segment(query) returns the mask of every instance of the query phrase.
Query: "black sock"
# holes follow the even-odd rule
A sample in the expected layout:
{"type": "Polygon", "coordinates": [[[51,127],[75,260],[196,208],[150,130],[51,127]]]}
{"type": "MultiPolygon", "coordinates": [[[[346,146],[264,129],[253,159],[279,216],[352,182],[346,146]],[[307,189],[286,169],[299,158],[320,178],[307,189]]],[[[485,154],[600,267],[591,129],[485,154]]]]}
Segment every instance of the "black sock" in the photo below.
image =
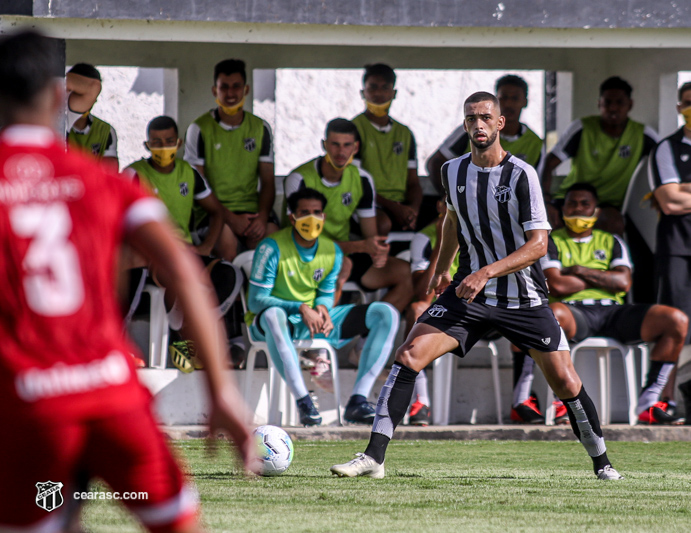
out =
{"type": "Polygon", "coordinates": [[[519,351],[512,351],[513,361],[513,383],[514,389],[518,383],[522,373],[524,364],[525,357],[530,357],[527,353],[519,351]]]}
{"type": "Polygon", "coordinates": [[[583,445],[593,461],[593,465],[595,473],[610,463],[606,454],[606,448],[596,409],[591,399],[582,386],[578,394],[575,398],[563,399],[562,400],[567,409],[568,416],[573,431],[576,436],[583,445]]]}
{"type": "Polygon", "coordinates": [[[369,443],[364,453],[380,464],[384,462],[386,449],[396,427],[402,420],[406,412],[411,399],[416,378],[418,373],[399,363],[395,362],[380,394],[376,409],[376,414],[369,443]]]}

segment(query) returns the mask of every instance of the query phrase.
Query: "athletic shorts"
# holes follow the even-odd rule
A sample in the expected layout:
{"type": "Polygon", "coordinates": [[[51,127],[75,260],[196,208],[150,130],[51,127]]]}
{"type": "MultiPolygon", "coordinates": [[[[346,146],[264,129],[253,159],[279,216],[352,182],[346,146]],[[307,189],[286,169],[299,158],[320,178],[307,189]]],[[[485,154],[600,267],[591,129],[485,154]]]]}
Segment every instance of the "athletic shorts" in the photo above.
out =
{"type": "Polygon", "coordinates": [[[436,328],[460,342],[459,347],[452,352],[462,357],[466,355],[473,345],[493,330],[495,330],[523,351],[534,349],[541,352],[550,352],[569,349],[567,340],[552,311],[547,305],[518,309],[505,309],[476,302],[469,303],[464,299],[458,298],[455,293],[457,284],[452,284],[442,294],[420,317],[417,322],[427,324],[436,328]]]}
{"type": "Polygon", "coordinates": [[[184,484],[184,477],[147,405],[120,414],[87,420],[61,421],[58,413],[49,423],[25,417],[15,419],[8,416],[1,417],[5,433],[0,442],[0,457],[4,457],[0,485],[0,530],[7,526],[20,527],[32,526],[39,531],[61,531],[69,509],[80,506],[74,496],[75,490],[83,491],[75,481],[78,477],[99,478],[106,482],[114,494],[119,493],[122,503],[144,523],[154,530],[175,524],[181,524],[193,519],[198,513],[198,498],[193,488],[184,484]],[[63,484],[47,496],[41,496],[37,483],[48,483],[63,484]],[[147,493],[147,499],[124,499],[139,491],[147,493]]]}
{"type": "Polygon", "coordinates": [[[572,340],[579,342],[589,337],[611,337],[623,343],[632,343],[641,342],[641,327],[645,316],[652,305],[646,304],[602,305],[598,304],[592,305],[584,305],[576,303],[566,304],[571,311],[577,326],[576,334],[572,340]]]}
{"type": "Polygon", "coordinates": [[[352,269],[348,281],[354,281],[359,283],[364,274],[372,267],[373,263],[370,255],[366,253],[355,253],[348,256],[352,263],[352,269]]]}

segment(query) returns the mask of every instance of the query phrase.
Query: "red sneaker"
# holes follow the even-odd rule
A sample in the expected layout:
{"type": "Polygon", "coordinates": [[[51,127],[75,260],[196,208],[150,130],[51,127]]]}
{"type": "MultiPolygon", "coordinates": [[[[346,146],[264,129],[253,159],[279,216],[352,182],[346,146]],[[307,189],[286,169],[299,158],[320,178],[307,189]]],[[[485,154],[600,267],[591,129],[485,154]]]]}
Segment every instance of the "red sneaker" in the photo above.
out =
{"type": "Polygon", "coordinates": [[[565,406],[561,400],[557,400],[552,403],[555,408],[555,424],[562,425],[569,424],[568,412],[565,406]]]}
{"type": "Polygon", "coordinates": [[[654,425],[680,425],[684,424],[685,419],[680,417],[672,416],[667,413],[668,403],[659,401],[645,411],[639,414],[639,422],[654,425]]]}
{"type": "Polygon", "coordinates": [[[517,423],[524,423],[535,424],[544,423],[544,417],[537,407],[536,399],[534,396],[530,396],[528,400],[519,405],[516,406],[511,409],[510,418],[513,421],[517,423]]]}
{"type": "Polygon", "coordinates": [[[411,405],[409,413],[409,424],[415,426],[428,426],[431,422],[431,415],[429,407],[422,403],[417,399],[416,402],[411,405]]]}

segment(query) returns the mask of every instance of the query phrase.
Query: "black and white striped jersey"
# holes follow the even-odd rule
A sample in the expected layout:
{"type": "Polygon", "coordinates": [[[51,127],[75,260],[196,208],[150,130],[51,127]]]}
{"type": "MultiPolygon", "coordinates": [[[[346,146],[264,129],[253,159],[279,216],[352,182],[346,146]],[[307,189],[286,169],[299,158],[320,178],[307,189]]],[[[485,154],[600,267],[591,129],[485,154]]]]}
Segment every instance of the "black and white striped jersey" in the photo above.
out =
{"type": "MultiPolygon", "coordinates": [[[[459,268],[453,280],[459,282],[470,274],[513,253],[526,242],[526,230],[550,230],[538,176],[533,167],[509,153],[497,167],[482,168],[473,164],[469,153],[447,162],[442,166],[442,181],[446,191],[446,200],[448,208],[456,212],[458,220],[457,234],[460,248],[459,268]]],[[[534,307],[548,303],[545,277],[538,261],[530,266],[518,272],[490,280],[474,300],[487,305],[513,309],[534,307]]]]}

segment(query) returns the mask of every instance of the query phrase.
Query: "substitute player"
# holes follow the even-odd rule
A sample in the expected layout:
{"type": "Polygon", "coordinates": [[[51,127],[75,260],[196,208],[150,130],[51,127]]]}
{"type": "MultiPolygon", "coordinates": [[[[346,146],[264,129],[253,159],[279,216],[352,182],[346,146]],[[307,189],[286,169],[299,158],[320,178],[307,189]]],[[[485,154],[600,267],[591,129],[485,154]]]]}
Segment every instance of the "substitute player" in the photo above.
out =
{"type": "Polygon", "coordinates": [[[395,362],[380,395],[370,440],[364,454],[347,463],[333,466],[331,472],[342,477],[365,476],[383,479],[385,451],[396,427],[401,422],[409,404],[418,372],[438,357],[450,351],[463,357],[477,341],[493,328],[520,348],[528,350],[542,370],[551,388],[565,403],[574,432],[592,459],[594,471],[599,479],[612,480],[622,478],[611,466],[595,408],[572,364],[565,335],[547,304],[547,289],[538,260],[546,253],[549,229],[537,175],[532,167],[503,150],[497,139],[504,122],[496,96],[480,91],[465,100],[465,126],[473,144],[471,154],[450,161],[441,168],[448,210],[442,230],[442,243],[435,273],[429,284],[430,289],[442,294],[417,322],[404,344],[397,350],[395,362]],[[461,251],[458,270],[452,282],[448,272],[460,245],[461,251]]]}
{"type": "Polygon", "coordinates": [[[123,238],[157,267],[162,283],[174,290],[189,321],[190,331],[208,372],[212,429],[226,429],[237,445],[246,468],[251,465],[255,442],[243,421],[246,417],[242,401],[233,384],[224,378],[211,298],[202,283],[203,271],[179,243],[165,221],[166,207],[134,184],[76,151],[66,151],[64,142],[50,128],[64,111],[65,96],[59,79],[53,75],[61,66],[53,41],[36,33],[23,31],[0,40],[0,122],[7,125],[0,135],[0,265],[3,297],[0,308],[0,425],[4,430],[0,451],[5,460],[0,487],[0,529],[49,532],[66,530],[64,498],[69,498],[76,474],[102,478],[115,492],[148,492],[148,500],[127,500],[128,507],[150,531],[198,531],[196,492],[187,484],[152,416],[149,392],[139,383],[129,353],[134,349],[122,335],[122,324],[114,292],[115,255],[123,238]]]}

